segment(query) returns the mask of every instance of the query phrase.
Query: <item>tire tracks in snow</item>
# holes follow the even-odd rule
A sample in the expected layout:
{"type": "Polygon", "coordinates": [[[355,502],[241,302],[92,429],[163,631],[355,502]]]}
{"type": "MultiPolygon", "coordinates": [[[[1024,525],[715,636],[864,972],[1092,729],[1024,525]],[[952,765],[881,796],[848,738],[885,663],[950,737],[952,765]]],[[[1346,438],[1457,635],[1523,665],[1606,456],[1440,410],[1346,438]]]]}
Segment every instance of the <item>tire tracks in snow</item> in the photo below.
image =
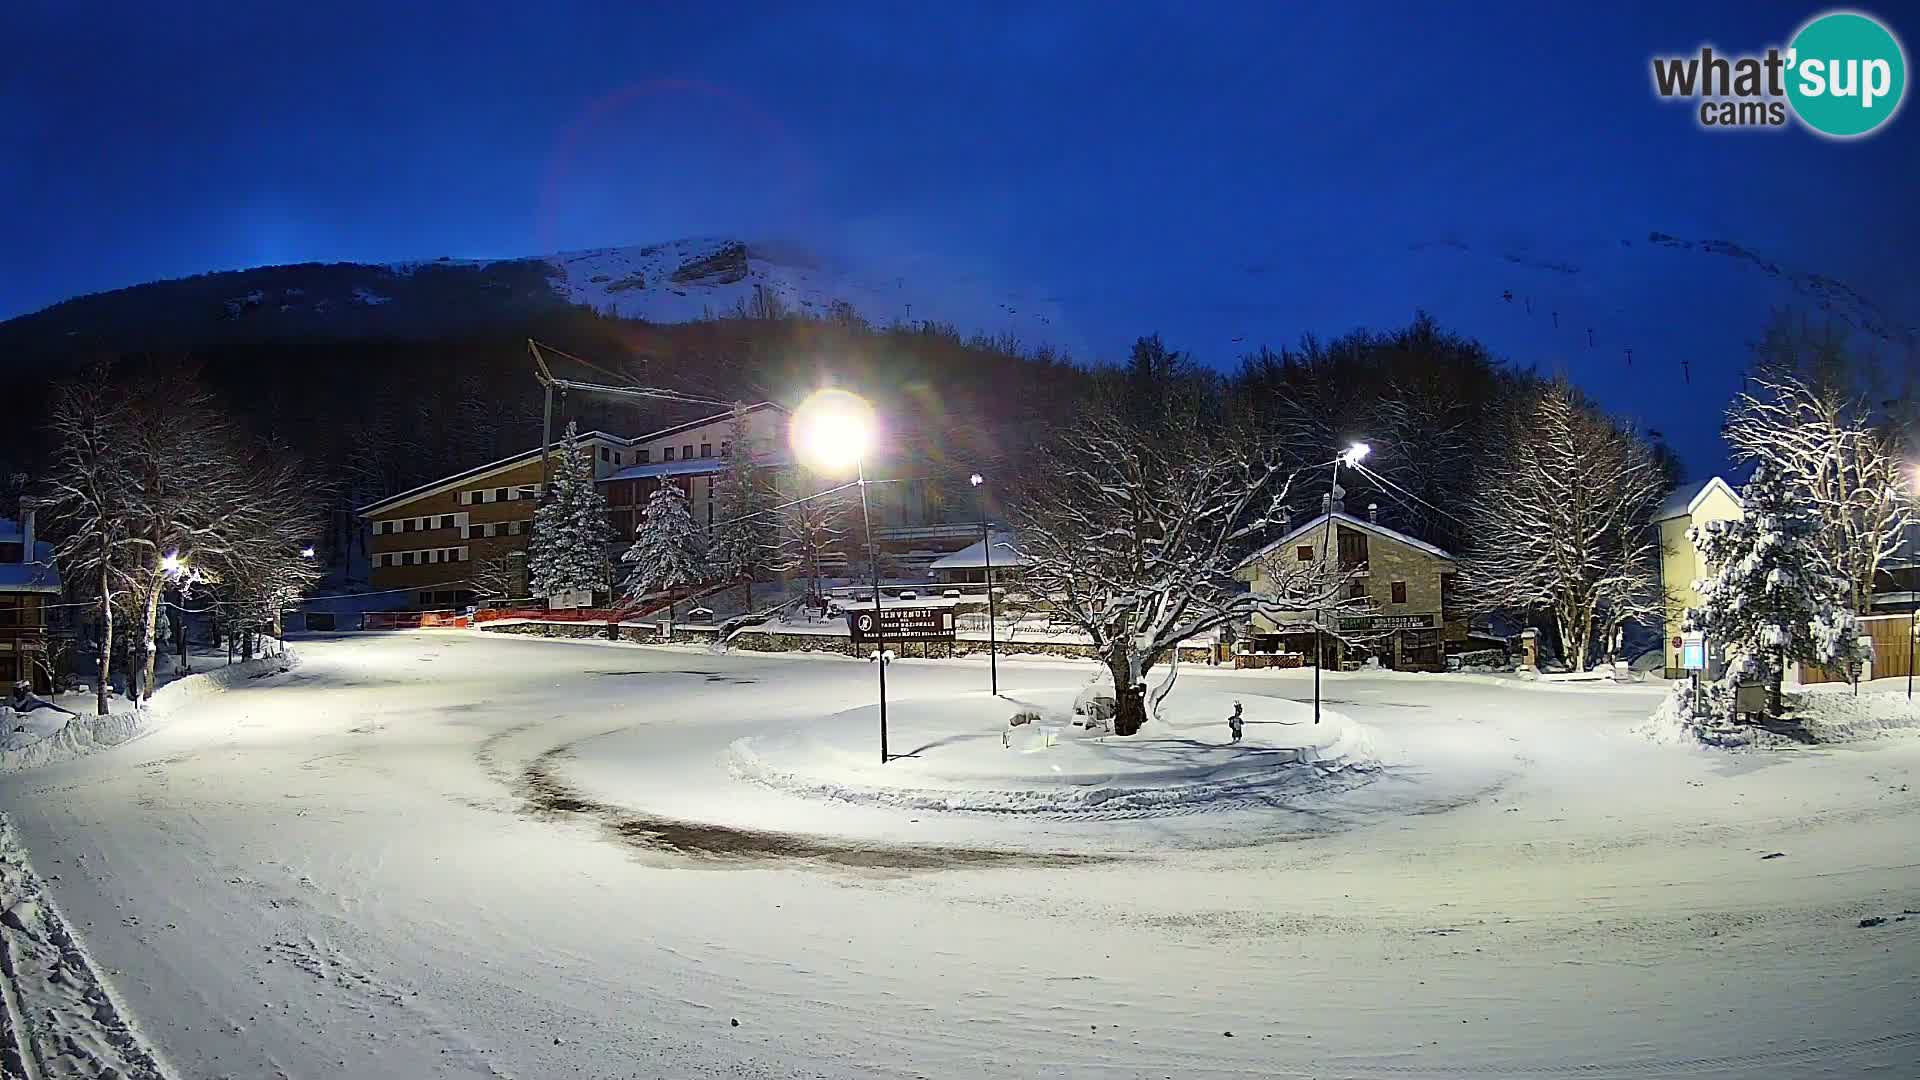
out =
{"type": "Polygon", "coordinates": [[[33,870],[10,820],[0,814],[0,985],[5,1002],[6,1032],[0,1038],[0,1076],[8,1080],[58,1080],[111,1077],[127,1080],[171,1080],[172,1073],[145,1043],[48,896],[43,882],[33,870]]]}

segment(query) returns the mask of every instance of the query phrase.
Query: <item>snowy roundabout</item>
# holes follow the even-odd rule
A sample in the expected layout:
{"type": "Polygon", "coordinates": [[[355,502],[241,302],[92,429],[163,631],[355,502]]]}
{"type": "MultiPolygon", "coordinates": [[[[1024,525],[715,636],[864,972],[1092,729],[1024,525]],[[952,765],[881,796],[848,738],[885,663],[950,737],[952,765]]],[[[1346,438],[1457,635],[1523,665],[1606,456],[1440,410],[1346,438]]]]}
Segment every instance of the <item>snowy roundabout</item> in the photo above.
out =
{"type": "Polygon", "coordinates": [[[727,750],[733,776],[805,798],[915,811],[1019,815],[1065,819],[1134,819],[1271,806],[1302,795],[1349,789],[1369,782],[1379,772],[1368,729],[1329,709],[1315,725],[1311,708],[1289,701],[1189,690],[1177,691],[1163,703],[1158,717],[1135,736],[1119,737],[1075,710],[1078,687],[1028,690],[1002,697],[980,693],[892,702],[888,715],[891,758],[882,765],[877,751],[878,707],[868,705],[791,723],[776,732],[737,739],[727,750]],[[1245,737],[1232,742],[1227,721],[1236,704],[1244,704],[1245,737]]]}

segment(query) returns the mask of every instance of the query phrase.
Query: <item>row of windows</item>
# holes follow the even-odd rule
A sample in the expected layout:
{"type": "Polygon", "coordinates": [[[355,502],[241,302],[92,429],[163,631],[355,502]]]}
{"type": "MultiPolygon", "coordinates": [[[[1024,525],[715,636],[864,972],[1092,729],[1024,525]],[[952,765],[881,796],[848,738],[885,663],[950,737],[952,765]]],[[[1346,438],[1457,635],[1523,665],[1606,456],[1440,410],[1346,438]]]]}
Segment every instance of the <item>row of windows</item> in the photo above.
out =
{"type": "Polygon", "coordinates": [[[455,494],[458,505],[474,505],[536,498],[543,486],[538,483],[459,491],[455,494]]]}
{"type": "Polygon", "coordinates": [[[530,531],[531,522],[523,519],[504,522],[469,525],[465,535],[469,539],[507,535],[520,535],[525,531],[530,531]]]}
{"type": "Polygon", "coordinates": [[[468,561],[469,549],[463,545],[457,547],[426,549],[401,552],[380,552],[373,555],[372,566],[377,567],[389,567],[423,565],[468,561]]]}
{"type": "Polygon", "coordinates": [[[374,523],[374,534],[379,535],[432,530],[438,528],[464,528],[467,524],[468,516],[465,512],[447,515],[434,515],[410,518],[377,520],[374,523]]]}

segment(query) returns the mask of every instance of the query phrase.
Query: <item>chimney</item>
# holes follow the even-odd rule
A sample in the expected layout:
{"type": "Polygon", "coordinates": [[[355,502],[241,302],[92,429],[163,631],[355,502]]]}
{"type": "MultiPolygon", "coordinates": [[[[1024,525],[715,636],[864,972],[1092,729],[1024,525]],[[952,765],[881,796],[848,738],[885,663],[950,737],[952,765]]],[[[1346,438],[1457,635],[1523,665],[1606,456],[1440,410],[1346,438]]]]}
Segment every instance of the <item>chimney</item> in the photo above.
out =
{"type": "Polygon", "coordinates": [[[21,522],[23,545],[21,563],[35,563],[35,537],[36,509],[32,503],[23,499],[21,503],[21,522]]]}
{"type": "Polygon", "coordinates": [[[1378,506],[1377,502],[1369,502],[1367,509],[1368,518],[1369,522],[1377,524],[1378,514],[1378,506]]]}

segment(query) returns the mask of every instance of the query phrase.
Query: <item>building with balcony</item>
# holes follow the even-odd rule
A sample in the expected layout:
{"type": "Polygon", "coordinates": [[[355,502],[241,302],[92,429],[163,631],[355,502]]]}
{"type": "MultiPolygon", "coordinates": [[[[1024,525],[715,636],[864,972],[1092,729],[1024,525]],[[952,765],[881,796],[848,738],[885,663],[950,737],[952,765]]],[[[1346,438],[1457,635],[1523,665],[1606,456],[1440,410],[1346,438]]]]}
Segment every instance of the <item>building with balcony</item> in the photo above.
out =
{"type": "Polygon", "coordinates": [[[19,682],[28,682],[38,693],[51,691],[49,675],[42,661],[47,652],[48,606],[56,601],[62,590],[52,545],[35,537],[35,509],[26,507],[20,520],[0,519],[0,694],[19,682]]]}
{"type": "Polygon", "coordinates": [[[1366,519],[1349,515],[1337,500],[1329,510],[1290,530],[1243,561],[1234,575],[1256,594],[1277,592],[1274,576],[1293,566],[1312,566],[1343,576],[1350,608],[1337,613],[1281,610],[1251,617],[1244,646],[1250,652],[1305,654],[1310,664],[1317,645],[1325,650],[1322,661],[1331,667],[1370,656],[1395,669],[1441,670],[1447,645],[1467,639],[1467,621],[1455,606],[1456,558],[1443,549],[1378,523],[1376,507],[1369,507],[1366,519]]]}

